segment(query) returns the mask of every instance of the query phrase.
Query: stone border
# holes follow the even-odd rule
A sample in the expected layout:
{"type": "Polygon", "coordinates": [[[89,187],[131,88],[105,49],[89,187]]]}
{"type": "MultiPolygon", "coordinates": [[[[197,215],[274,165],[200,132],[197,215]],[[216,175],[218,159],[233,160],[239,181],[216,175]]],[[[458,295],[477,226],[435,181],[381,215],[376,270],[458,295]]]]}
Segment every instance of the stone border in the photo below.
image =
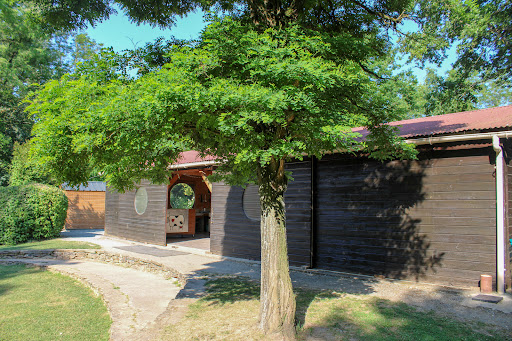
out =
{"type": "Polygon", "coordinates": [[[47,250],[0,250],[0,259],[8,260],[13,258],[18,259],[48,259],[71,260],[86,260],[93,261],[120,266],[132,268],[138,270],[162,275],[167,279],[175,279],[184,287],[187,282],[187,277],[175,269],[169,267],[161,263],[150,260],[145,260],[135,257],[107,251],[94,249],[51,249],[47,250]]]}

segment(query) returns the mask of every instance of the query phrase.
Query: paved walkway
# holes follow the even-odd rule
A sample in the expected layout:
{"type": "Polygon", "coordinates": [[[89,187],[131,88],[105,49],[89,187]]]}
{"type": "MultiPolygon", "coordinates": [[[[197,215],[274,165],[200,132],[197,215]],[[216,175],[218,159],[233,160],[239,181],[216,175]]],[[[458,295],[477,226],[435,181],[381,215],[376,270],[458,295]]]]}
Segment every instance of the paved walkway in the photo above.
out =
{"type": "MultiPolygon", "coordinates": [[[[245,276],[258,281],[260,274],[259,263],[225,258],[213,255],[208,255],[205,251],[183,246],[162,247],[144,244],[103,236],[103,230],[74,230],[62,233],[63,238],[90,242],[98,244],[107,252],[156,263],[161,264],[182,274],[187,278],[187,284],[181,288],[175,280],[167,280],[158,275],[105,263],[71,260],[67,261],[50,259],[24,259],[10,260],[43,265],[55,270],[70,274],[87,283],[102,295],[108,306],[113,320],[111,340],[152,340],[157,338],[162,327],[171,323],[177,323],[185,313],[188,305],[205,293],[203,275],[210,274],[245,276]]],[[[442,287],[402,281],[385,280],[361,276],[326,275],[321,273],[292,271],[291,275],[294,286],[315,289],[330,289],[344,292],[348,294],[367,294],[414,305],[421,309],[434,311],[450,316],[481,321],[507,327],[512,319],[512,297],[504,294],[504,300],[498,304],[479,303],[470,299],[478,293],[470,290],[455,290],[442,287]]]]}

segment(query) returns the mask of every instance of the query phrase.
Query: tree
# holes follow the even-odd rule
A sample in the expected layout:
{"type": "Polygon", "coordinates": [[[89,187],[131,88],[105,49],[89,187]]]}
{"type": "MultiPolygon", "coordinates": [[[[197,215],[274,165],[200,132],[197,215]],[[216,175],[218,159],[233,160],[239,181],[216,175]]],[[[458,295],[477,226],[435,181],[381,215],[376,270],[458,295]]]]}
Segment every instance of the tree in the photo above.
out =
{"type": "Polygon", "coordinates": [[[455,48],[457,57],[452,69],[446,77],[437,76],[431,71],[426,81],[426,87],[431,90],[427,95],[426,114],[430,115],[468,110],[494,105],[509,104],[512,99],[510,93],[512,74],[512,28],[510,24],[512,17],[512,3],[507,0],[498,0],[494,1],[482,0],[461,1],[455,0],[419,0],[410,16],[418,26],[418,30],[408,33],[403,33],[400,40],[403,52],[408,53],[410,57],[422,63],[431,62],[439,66],[446,58],[449,49],[455,48]],[[486,99],[493,98],[492,102],[486,99]]]}
{"type": "Polygon", "coordinates": [[[50,178],[34,156],[30,154],[31,140],[29,140],[25,143],[20,145],[17,141],[14,146],[12,162],[9,167],[9,186],[17,186],[31,184],[33,183],[59,185],[54,182],[50,178]]]}
{"type": "Polygon", "coordinates": [[[263,30],[227,17],[215,21],[205,30],[198,42],[173,46],[168,54],[169,62],[162,68],[132,79],[124,73],[119,57],[110,53],[104,53],[91,62],[81,66],[76,73],[48,83],[34,99],[28,110],[40,119],[34,129],[37,151],[57,179],[75,184],[86,182],[88,169],[92,164],[103,172],[109,185],[121,190],[131,188],[142,179],[164,182],[168,181],[168,164],[174,161],[184,149],[193,149],[216,157],[220,163],[215,176],[233,184],[256,183],[259,187],[261,205],[262,265],[261,305],[260,318],[263,331],[281,333],[287,340],[294,337],[295,300],[289,275],[283,196],[289,181],[284,162],[293,158],[301,159],[306,155],[321,157],[325,153],[335,150],[355,152],[364,147],[375,158],[414,156],[413,147],[404,144],[393,133],[393,129],[381,122],[394,119],[394,111],[388,107],[388,99],[377,90],[383,80],[366,70],[366,60],[378,57],[378,53],[367,45],[369,37],[360,38],[345,34],[320,33],[293,25],[263,30]],[[361,124],[368,126],[372,133],[363,143],[349,128],[361,124]]]}
{"type": "Polygon", "coordinates": [[[0,185],[6,185],[8,180],[7,171],[12,155],[13,146],[15,142],[23,143],[30,135],[30,130],[32,126],[32,120],[23,113],[24,106],[22,101],[26,94],[33,89],[33,83],[41,84],[52,78],[58,78],[67,70],[64,58],[66,51],[66,35],[60,33],[50,34],[44,31],[40,18],[27,7],[10,0],[0,0],[0,141],[1,146],[0,153],[0,185]]]}
{"type": "Polygon", "coordinates": [[[23,101],[26,95],[42,84],[51,79],[58,79],[65,73],[72,70],[74,62],[79,62],[88,59],[92,53],[96,53],[100,47],[85,34],[75,34],[53,29],[46,24],[33,6],[10,0],[0,0],[0,187],[8,184],[8,170],[12,160],[15,143],[23,143],[30,138],[33,119],[24,112],[26,105],[23,101]]]}
{"type": "Polygon", "coordinates": [[[86,34],[84,33],[79,33],[74,36],[74,48],[71,54],[73,61],[73,65],[75,66],[79,64],[92,59],[95,55],[99,53],[103,45],[97,43],[86,34]]]}
{"type": "Polygon", "coordinates": [[[469,78],[476,72],[485,81],[492,79],[504,81],[512,79],[512,30],[510,23],[512,16],[512,3],[507,0],[497,0],[493,1],[483,0],[462,1],[452,0],[419,0],[412,16],[421,29],[417,31],[406,35],[403,40],[406,50],[420,60],[431,61],[438,64],[444,60],[447,49],[455,45],[457,49],[457,60],[454,66],[462,74],[466,74],[469,78]]]}

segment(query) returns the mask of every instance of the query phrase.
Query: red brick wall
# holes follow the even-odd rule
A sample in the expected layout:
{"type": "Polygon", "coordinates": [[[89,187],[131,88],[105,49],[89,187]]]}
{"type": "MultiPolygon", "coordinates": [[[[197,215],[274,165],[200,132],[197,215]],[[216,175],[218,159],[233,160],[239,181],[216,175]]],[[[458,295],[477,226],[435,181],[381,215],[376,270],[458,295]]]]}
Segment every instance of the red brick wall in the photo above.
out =
{"type": "Polygon", "coordinates": [[[67,229],[103,229],[105,225],[105,192],[79,191],[66,191],[69,202],[65,227],[67,229]]]}

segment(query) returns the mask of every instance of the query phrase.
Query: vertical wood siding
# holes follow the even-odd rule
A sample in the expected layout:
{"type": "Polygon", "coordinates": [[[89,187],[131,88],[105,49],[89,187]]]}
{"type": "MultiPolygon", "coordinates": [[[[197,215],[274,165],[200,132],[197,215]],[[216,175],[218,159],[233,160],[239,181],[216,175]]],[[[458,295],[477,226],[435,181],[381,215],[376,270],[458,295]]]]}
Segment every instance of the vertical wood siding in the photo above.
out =
{"type": "Polygon", "coordinates": [[[66,195],[68,198],[68,208],[65,229],[103,229],[105,225],[105,192],[89,191],[74,191],[66,190],[66,195]]]}
{"type": "Polygon", "coordinates": [[[316,198],[317,227],[315,264],[318,268],[449,284],[478,286],[479,275],[485,273],[496,275],[495,251],[496,234],[495,229],[496,216],[494,166],[490,162],[493,152],[490,147],[477,149],[430,152],[420,156],[420,161],[395,161],[383,163],[366,159],[357,159],[336,155],[328,156],[318,162],[316,198]]]}
{"type": "MultiPolygon", "coordinates": [[[[249,219],[245,214],[243,208],[243,187],[232,187],[222,183],[214,183],[212,194],[212,207],[210,239],[210,249],[212,253],[227,256],[256,260],[260,260],[260,225],[259,221],[249,219]]],[[[297,266],[310,266],[311,197],[311,169],[310,162],[287,163],[287,170],[291,171],[294,180],[289,183],[285,198],[287,222],[287,233],[290,264],[297,266]]]]}
{"type": "Polygon", "coordinates": [[[167,200],[167,185],[152,185],[145,181],[140,185],[146,188],[148,196],[148,204],[145,212],[141,215],[137,214],[134,207],[135,191],[119,193],[107,187],[106,198],[106,203],[105,234],[141,242],[145,242],[160,245],[166,245],[165,219],[167,200]]]}

